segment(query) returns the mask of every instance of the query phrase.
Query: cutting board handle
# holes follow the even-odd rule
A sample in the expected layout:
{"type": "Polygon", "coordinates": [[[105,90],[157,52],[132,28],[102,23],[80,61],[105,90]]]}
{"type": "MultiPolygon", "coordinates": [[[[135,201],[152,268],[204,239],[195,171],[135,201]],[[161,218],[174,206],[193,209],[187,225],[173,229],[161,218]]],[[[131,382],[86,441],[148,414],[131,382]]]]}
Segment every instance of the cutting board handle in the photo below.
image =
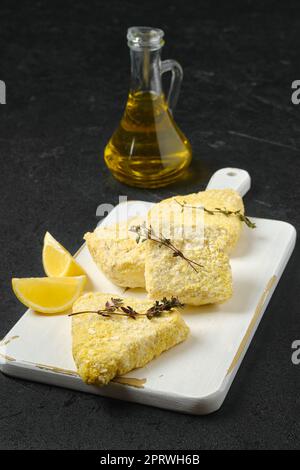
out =
{"type": "Polygon", "coordinates": [[[235,168],[227,167],[229,168],[223,168],[215,172],[212,176],[209,181],[206,189],[224,189],[228,188],[236,190],[242,197],[247,193],[251,186],[251,179],[249,174],[246,170],[235,168]]]}

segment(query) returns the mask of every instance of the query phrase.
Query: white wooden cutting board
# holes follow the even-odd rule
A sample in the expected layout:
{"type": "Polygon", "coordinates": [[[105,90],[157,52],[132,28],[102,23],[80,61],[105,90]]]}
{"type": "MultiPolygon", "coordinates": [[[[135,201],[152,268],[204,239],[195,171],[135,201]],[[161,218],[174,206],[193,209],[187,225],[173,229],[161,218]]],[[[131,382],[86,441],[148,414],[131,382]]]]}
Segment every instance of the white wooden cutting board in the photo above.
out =
{"type": "MultiPolygon", "coordinates": [[[[5,374],[26,379],[96,394],[194,414],[206,414],[217,410],[223,402],[273,292],[278,282],[295,245],[296,233],[294,227],[285,222],[251,217],[258,227],[254,231],[245,227],[238,245],[231,257],[234,285],[234,296],[225,304],[189,308],[184,310],[184,318],[191,330],[189,338],[183,343],[164,353],[145,367],[128,373],[123,384],[114,382],[104,387],[85,385],[77,374],[71,351],[71,318],[64,314],[49,316],[37,314],[29,310],[20,315],[20,319],[0,343],[0,368],[5,374]]],[[[90,283],[88,289],[124,296],[124,290],[116,286],[97,269],[84,244],[75,256],[89,275],[90,283]]],[[[208,188],[232,187],[244,195],[250,187],[250,177],[246,171],[226,168],[216,173],[210,181],[208,188]]],[[[132,201],[118,205],[105,220],[105,225],[136,214],[144,215],[153,204],[139,201],[132,201]]],[[[130,296],[146,297],[145,291],[130,290],[130,296]]],[[[267,311],[271,321],[272,311],[267,311]]]]}

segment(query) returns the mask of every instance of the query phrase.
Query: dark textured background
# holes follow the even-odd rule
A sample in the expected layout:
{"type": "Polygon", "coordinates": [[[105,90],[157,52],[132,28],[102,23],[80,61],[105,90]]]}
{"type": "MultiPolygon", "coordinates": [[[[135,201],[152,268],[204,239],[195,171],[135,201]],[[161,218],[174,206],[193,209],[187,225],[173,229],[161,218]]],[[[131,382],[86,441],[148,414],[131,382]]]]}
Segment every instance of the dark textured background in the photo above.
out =
{"type": "MultiPolygon", "coordinates": [[[[7,104],[0,107],[0,198],[1,300],[0,336],[4,336],[17,320],[24,309],[13,296],[10,286],[11,276],[42,275],[41,249],[44,232],[48,230],[73,252],[82,244],[82,234],[96,224],[95,211],[98,204],[104,202],[116,203],[120,194],[126,194],[131,198],[153,201],[180,191],[187,193],[204,187],[211,173],[224,165],[246,168],[254,179],[252,189],[245,199],[248,215],[285,220],[299,228],[299,190],[300,108],[291,104],[291,81],[298,79],[300,12],[296,2],[282,1],[233,2],[185,1],[106,1],[22,2],[1,0],[0,9],[0,78],[7,84],[7,104]],[[158,26],[165,30],[167,40],[162,56],[176,58],[183,65],[185,77],[175,119],[192,142],[194,153],[193,176],[184,183],[162,190],[139,190],[121,185],[111,177],[103,163],[103,148],[120,118],[128,90],[129,58],[125,37],[127,26],[142,24],[158,26]]],[[[300,384],[300,367],[291,364],[291,342],[300,337],[299,286],[299,249],[297,248],[271,301],[223,407],[215,414],[205,417],[194,417],[37,384],[0,376],[0,448],[75,448],[153,448],[299,448],[300,384]]]]}

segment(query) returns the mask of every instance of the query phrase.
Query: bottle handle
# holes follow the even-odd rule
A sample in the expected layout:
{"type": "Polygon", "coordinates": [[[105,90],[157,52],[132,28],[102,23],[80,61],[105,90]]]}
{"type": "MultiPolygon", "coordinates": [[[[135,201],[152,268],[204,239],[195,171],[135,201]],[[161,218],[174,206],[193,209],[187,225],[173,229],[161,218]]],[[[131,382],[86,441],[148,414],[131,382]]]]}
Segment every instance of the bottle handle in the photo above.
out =
{"type": "Polygon", "coordinates": [[[180,91],[180,89],[183,77],[183,71],[181,65],[177,61],[170,59],[161,62],[161,74],[167,72],[171,72],[171,81],[167,99],[167,101],[170,111],[173,113],[176,106],[180,91]]]}

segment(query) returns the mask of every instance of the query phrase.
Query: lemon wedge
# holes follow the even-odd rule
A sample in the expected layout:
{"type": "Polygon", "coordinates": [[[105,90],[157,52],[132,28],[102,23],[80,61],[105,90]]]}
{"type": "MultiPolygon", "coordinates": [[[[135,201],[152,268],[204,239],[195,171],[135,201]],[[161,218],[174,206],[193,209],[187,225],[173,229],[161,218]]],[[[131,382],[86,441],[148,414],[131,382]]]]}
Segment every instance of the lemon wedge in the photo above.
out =
{"type": "Polygon", "coordinates": [[[82,267],[78,264],[69,252],[57,241],[54,238],[49,232],[46,232],[44,239],[44,243],[42,256],[42,260],[45,273],[50,277],[73,276],[78,276],[86,274],[82,267]]]}
{"type": "Polygon", "coordinates": [[[79,276],[75,277],[55,277],[33,278],[12,278],[12,288],[17,298],[27,307],[39,312],[46,313],[58,313],[69,309],[77,298],[80,296],[86,281],[86,276],[79,276]]]}

